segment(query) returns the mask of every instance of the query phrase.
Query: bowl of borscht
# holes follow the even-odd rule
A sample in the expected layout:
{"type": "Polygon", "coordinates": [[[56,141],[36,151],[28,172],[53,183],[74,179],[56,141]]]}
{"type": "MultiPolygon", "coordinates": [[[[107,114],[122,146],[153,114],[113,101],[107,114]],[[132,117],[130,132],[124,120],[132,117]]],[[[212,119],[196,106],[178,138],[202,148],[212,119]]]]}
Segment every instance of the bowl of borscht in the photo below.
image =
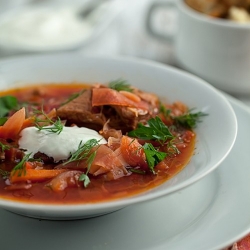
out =
{"type": "Polygon", "coordinates": [[[124,57],[112,57],[92,55],[79,55],[74,53],[35,55],[4,59],[0,63],[0,207],[21,215],[43,219],[63,220],[80,219],[103,215],[140,202],[152,202],[156,198],[172,194],[196,182],[214,170],[227,157],[235,142],[237,131],[237,121],[233,110],[224,95],[202,79],[172,67],[146,60],[124,57]]]}

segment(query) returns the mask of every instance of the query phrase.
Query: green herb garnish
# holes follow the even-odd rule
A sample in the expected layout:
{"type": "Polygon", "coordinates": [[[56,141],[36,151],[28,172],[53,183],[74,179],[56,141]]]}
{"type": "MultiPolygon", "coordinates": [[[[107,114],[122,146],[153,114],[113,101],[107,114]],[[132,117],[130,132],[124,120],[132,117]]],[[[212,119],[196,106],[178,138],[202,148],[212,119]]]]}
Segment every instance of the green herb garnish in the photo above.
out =
{"type": "Polygon", "coordinates": [[[4,97],[0,97],[0,117],[4,117],[12,110],[16,108],[17,108],[18,102],[17,103],[17,98],[13,96],[2,96],[4,97]]]}
{"type": "Polygon", "coordinates": [[[160,113],[164,114],[165,118],[169,118],[171,113],[171,110],[166,108],[161,102],[160,104],[160,108],[159,109],[160,113]]]}
{"type": "Polygon", "coordinates": [[[1,152],[5,152],[3,151],[10,149],[10,146],[6,145],[1,142],[0,141],[0,146],[1,152]]]}
{"type": "Polygon", "coordinates": [[[135,168],[128,168],[129,171],[134,173],[141,174],[145,174],[147,173],[143,170],[135,168]]]}
{"type": "Polygon", "coordinates": [[[92,148],[99,145],[99,142],[95,139],[89,139],[84,145],[81,140],[78,147],[78,148],[75,152],[71,154],[71,157],[67,161],[62,164],[65,165],[72,162],[78,161],[78,163],[82,160],[86,160],[87,162],[87,169],[86,173],[80,175],[79,180],[84,182],[84,187],[86,187],[89,185],[90,181],[89,177],[88,176],[89,171],[94,160],[96,155],[96,151],[95,151],[91,153],[92,148]]]}
{"type": "Polygon", "coordinates": [[[74,93],[71,95],[69,97],[65,102],[61,103],[60,107],[61,106],[62,106],[70,102],[78,97],[82,94],[84,94],[82,93],[86,90],[84,89],[79,92],[77,93],[74,93]]]}
{"type": "Polygon", "coordinates": [[[78,146],[78,149],[73,153],[71,153],[71,155],[69,159],[65,162],[62,164],[65,165],[69,163],[77,161],[85,160],[89,158],[92,148],[99,145],[98,141],[95,139],[90,139],[85,143],[83,144],[81,140],[78,146]]]}
{"type": "Polygon", "coordinates": [[[25,155],[22,159],[13,169],[14,173],[18,171],[18,176],[21,176],[23,173],[25,176],[26,172],[25,167],[25,163],[29,160],[30,156],[33,153],[28,153],[30,154],[25,155]]]}
{"type": "Polygon", "coordinates": [[[176,123],[181,125],[182,126],[192,129],[196,127],[198,122],[201,122],[201,118],[208,115],[208,114],[201,112],[192,113],[192,110],[189,110],[187,113],[179,116],[172,117],[176,123]]]}
{"type": "Polygon", "coordinates": [[[176,146],[173,141],[175,139],[170,140],[167,144],[167,151],[168,151],[167,155],[180,154],[180,152],[178,148],[176,146]]]}
{"type": "Polygon", "coordinates": [[[193,109],[188,110],[185,114],[179,116],[175,116],[171,115],[171,110],[166,108],[164,105],[160,105],[160,112],[164,115],[166,119],[171,119],[177,124],[187,128],[192,129],[196,127],[198,122],[201,122],[201,118],[208,115],[208,114],[205,113],[200,111],[198,112],[192,113],[192,111],[193,109]]]}
{"type": "MultiPolygon", "coordinates": [[[[39,131],[44,130],[49,132],[58,134],[59,135],[62,131],[64,126],[59,117],[54,123],[53,121],[53,125],[49,126],[40,126],[39,123],[37,123],[38,120],[36,120],[35,126],[37,127],[39,131]]],[[[39,122],[43,121],[41,120],[39,120],[39,122]]]]}
{"type": "Polygon", "coordinates": [[[117,80],[109,82],[108,87],[117,91],[123,91],[132,92],[133,90],[129,84],[128,85],[127,81],[123,80],[117,80]]]}
{"type": "Polygon", "coordinates": [[[167,126],[165,125],[159,117],[155,117],[148,120],[148,125],[146,126],[142,125],[144,124],[139,123],[137,129],[134,130],[129,132],[128,134],[129,136],[139,138],[145,140],[154,140],[158,141],[163,144],[164,143],[169,139],[173,139],[174,137],[167,126]]]}
{"type": "Polygon", "coordinates": [[[4,125],[8,118],[6,117],[1,117],[0,120],[0,126],[4,125]]]}
{"type": "Polygon", "coordinates": [[[145,143],[143,146],[144,151],[146,156],[146,158],[149,168],[151,171],[151,172],[155,174],[154,167],[160,162],[167,156],[167,153],[158,151],[154,147],[151,143],[145,143]]]}
{"type": "Polygon", "coordinates": [[[79,181],[83,181],[84,185],[84,187],[87,187],[89,185],[90,181],[88,174],[92,164],[94,160],[96,155],[96,151],[95,151],[91,154],[90,154],[89,158],[87,160],[87,169],[86,173],[80,175],[82,176],[79,177],[79,181]]]}
{"type": "Polygon", "coordinates": [[[62,131],[64,127],[64,125],[61,121],[59,117],[58,117],[56,121],[54,121],[48,117],[46,113],[42,110],[35,110],[34,113],[38,115],[43,115],[44,117],[45,118],[41,119],[37,117],[35,117],[35,126],[39,131],[44,130],[49,131],[47,132],[55,133],[59,135],[62,131]],[[44,123],[46,124],[45,126],[41,126],[40,123],[44,123]]]}

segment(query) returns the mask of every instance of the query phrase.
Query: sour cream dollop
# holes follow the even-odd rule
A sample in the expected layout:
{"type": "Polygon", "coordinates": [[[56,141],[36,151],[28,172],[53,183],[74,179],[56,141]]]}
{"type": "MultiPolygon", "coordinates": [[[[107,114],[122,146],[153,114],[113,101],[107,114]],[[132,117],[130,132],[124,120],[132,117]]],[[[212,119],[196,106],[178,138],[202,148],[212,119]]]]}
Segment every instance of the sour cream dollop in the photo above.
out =
{"type": "Polygon", "coordinates": [[[35,153],[40,152],[45,154],[50,157],[53,157],[55,162],[62,160],[68,159],[72,153],[76,152],[80,143],[84,144],[91,139],[96,139],[99,144],[106,144],[107,142],[103,137],[94,130],[83,127],[73,126],[75,127],[64,127],[60,134],[53,133],[46,130],[39,131],[36,127],[30,127],[23,129],[21,133],[21,137],[19,140],[19,148],[26,150],[25,153],[29,154],[30,152],[32,158],[35,153]]]}

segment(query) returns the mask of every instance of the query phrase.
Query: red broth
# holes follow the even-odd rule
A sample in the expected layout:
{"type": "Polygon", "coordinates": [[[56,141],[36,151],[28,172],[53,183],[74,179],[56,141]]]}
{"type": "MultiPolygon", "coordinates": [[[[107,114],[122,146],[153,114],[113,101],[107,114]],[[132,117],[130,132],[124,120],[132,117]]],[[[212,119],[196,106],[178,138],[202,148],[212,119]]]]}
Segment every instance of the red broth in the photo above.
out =
{"type": "MultiPolygon", "coordinates": [[[[116,180],[107,181],[103,175],[91,176],[91,183],[86,187],[69,187],[62,191],[56,192],[45,186],[50,180],[32,183],[32,186],[28,189],[22,189],[10,190],[6,189],[6,180],[0,177],[0,197],[3,198],[13,200],[36,203],[59,204],[72,204],[93,203],[107,201],[132,196],[149,190],[158,186],[173,177],[185,167],[194,153],[195,143],[196,138],[194,132],[188,129],[182,132],[182,137],[185,138],[185,145],[179,147],[180,153],[165,159],[159,164],[156,167],[156,174],[149,173],[143,174],[134,173],[116,180]]],[[[38,86],[30,86],[1,92],[0,96],[13,95],[21,102],[30,103],[30,102],[43,104],[46,111],[57,107],[73,94],[78,92],[85,88],[90,88],[87,84],[72,83],[70,84],[49,84],[38,86]]],[[[5,169],[10,169],[14,167],[15,163],[5,162],[0,163],[0,168],[5,169]]]]}

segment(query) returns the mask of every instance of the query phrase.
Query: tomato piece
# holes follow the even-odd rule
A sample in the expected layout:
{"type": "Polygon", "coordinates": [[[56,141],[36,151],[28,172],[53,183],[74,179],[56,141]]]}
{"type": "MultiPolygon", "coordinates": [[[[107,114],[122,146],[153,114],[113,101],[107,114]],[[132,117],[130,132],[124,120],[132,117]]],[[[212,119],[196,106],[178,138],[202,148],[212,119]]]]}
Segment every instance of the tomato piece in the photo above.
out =
{"type": "Polygon", "coordinates": [[[121,140],[121,148],[120,146],[122,156],[127,163],[132,167],[139,167],[148,170],[148,165],[146,161],[146,156],[141,144],[139,143],[137,139],[128,137],[129,136],[123,136],[121,140]]]}

